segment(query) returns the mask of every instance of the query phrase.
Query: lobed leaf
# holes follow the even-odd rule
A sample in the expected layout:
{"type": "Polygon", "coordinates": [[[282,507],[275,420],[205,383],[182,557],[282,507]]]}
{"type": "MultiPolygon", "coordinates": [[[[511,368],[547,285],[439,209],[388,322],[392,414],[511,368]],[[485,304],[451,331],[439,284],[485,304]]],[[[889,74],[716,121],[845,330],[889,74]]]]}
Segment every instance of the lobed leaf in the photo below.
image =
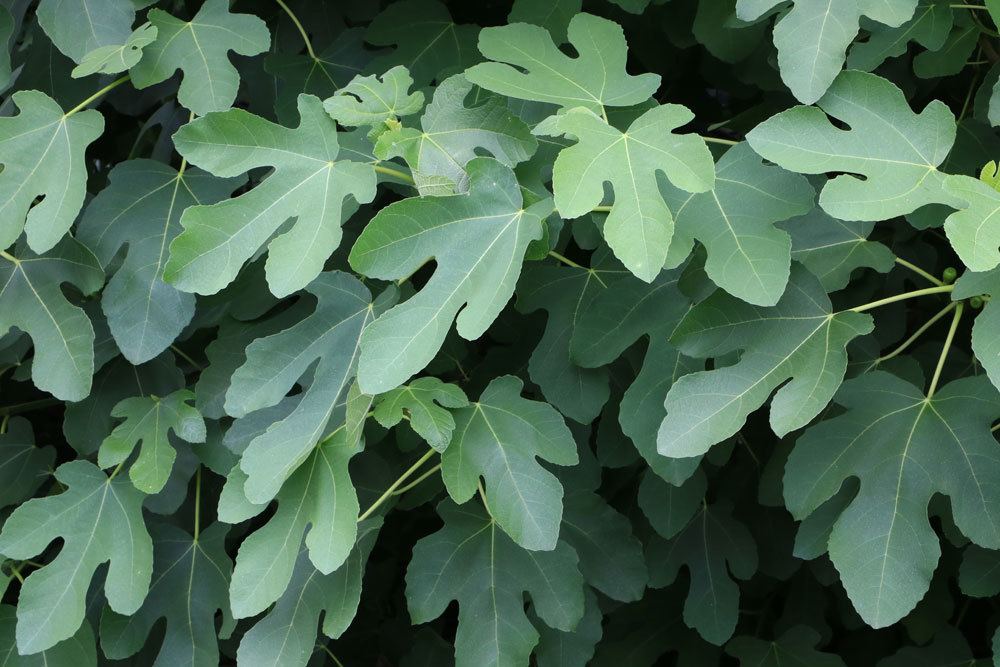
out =
{"type": "Polygon", "coordinates": [[[466,77],[474,84],[508,97],[555,104],[567,108],[581,106],[600,114],[605,106],[630,106],[646,102],[660,86],[660,76],[648,73],[632,77],[625,70],[627,47],[622,29],[616,23],[590,14],[580,13],[573,17],[568,26],[568,39],[579,55],[575,58],[567,56],[557,48],[548,32],[543,28],[526,24],[517,24],[483,29],[479,36],[479,49],[485,57],[495,62],[477,64],[466,70],[466,77]]]}
{"type": "Polygon", "coordinates": [[[822,190],[819,203],[828,214],[839,219],[877,221],[907,214],[926,204],[954,202],[944,189],[945,175],[936,169],[945,159],[955,140],[956,128],[952,112],[939,100],[931,101],[919,115],[912,112],[901,91],[892,83],[875,75],[854,71],[847,71],[839,75],[815,107],[798,106],[773,116],[756,127],[746,136],[751,147],[764,158],[792,171],[809,174],[849,172],[831,179],[822,190]],[[846,123],[851,128],[845,131],[832,124],[827,115],[846,123]]]}
{"type": "Polygon", "coordinates": [[[370,278],[396,280],[407,277],[433,258],[436,264],[433,275],[414,296],[379,316],[363,333],[358,374],[361,390],[372,395],[396,388],[428,364],[440,348],[454,318],[459,335],[473,341],[488,328],[513,293],[528,244],[542,236],[541,220],[552,208],[545,200],[526,207],[512,170],[491,158],[477,158],[468,163],[469,193],[442,197],[411,198],[385,206],[369,223],[351,250],[349,261],[353,269],[370,278]]]}
{"type": "Polygon", "coordinates": [[[224,111],[233,105],[239,85],[239,75],[229,60],[228,53],[232,51],[243,56],[253,56],[266,51],[270,45],[269,31],[263,21],[251,14],[230,14],[227,0],[205,0],[191,20],[184,21],[156,8],[148,13],[149,22],[157,29],[157,39],[145,48],[142,59],[130,69],[132,80],[138,89],[146,88],[169,78],[179,69],[184,73],[177,95],[178,101],[195,115],[202,116],[214,111],[224,111]]]}
{"type": "Polygon", "coordinates": [[[23,559],[37,556],[56,538],[63,539],[63,546],[53,561],[29,574],[22,586],[17,607],[16,643],[19,654],[31,654],[41,652],[74,635],[85,620],[85,598],[96,570],[104,563],[109,563],[104,589],[110,607],[120,614],[131,615],[141,607],[149,589],[153,563],[153,546],[143,520],[141,506],[145,497],[123,478],[111,479],[86,459],[61,464],[54,475],[67,489],[58,495],[33,499],[18,507],[6,521],[0,534],[0,552],[11,558],[23,559]]]}

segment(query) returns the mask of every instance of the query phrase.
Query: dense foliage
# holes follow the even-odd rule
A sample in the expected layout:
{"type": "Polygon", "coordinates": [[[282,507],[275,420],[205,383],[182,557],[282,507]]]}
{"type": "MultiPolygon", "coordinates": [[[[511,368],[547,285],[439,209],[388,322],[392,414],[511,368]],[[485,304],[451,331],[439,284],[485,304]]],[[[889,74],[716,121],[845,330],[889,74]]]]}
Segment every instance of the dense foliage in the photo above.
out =
{"type": "Polygon", "coordinates": [[[971,4],[934,0],[287,0],[0,0],[0,629],[3,665],[300,665],[377,666],[916,665],[1000,664],[1000,327],[1000,143],[1000,0],[971,4]]]}

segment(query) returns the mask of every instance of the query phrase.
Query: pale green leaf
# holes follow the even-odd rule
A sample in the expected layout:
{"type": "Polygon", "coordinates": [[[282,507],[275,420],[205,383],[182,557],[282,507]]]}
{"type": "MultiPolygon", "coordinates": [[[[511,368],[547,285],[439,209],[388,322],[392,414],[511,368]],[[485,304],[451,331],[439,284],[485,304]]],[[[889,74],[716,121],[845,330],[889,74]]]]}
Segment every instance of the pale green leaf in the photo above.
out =
{"type": "Polygon", "coordinates": [[[1000,193],[991,184],[977,178],[963,175],[949,175],[944,182],[945,190],[958,200],[957,211],[948,216],[945,222],[945,231],[952,246],[964,264],[972,271],[981,272],[991,270],[1000,263],[1000,193]]]}
{"type": "Polygon", "coordinates": [[[419,112],[424,106],[424,96],[421,91],[409,92],[413,81],[406,67],[397,65],[380,76],[356,76],[350,82],[324,101],[324,108],[334,120],[346,127],[369,126],[373,128],[388,127],[388,122],[419,112]]]}
{"type": "Polygon", "coordinates": [[[185,125],[173,137],[178,150],[190,162],[218,176],[233,177],[258,167],[271,166],[275,170],[260,184],[238,197],[210,205],[187,207],[180,221],[185,230],[170,244],[170,258],[165,268],[165,279],[180,290],[213,295],[234,280],[241,266],[264,246],[268,245],[267,276],[271,292],[283,297],[305,286],[320,273],[327,258],[339,246],[344,209],[351,211],[348,197],[360,203],[370,202],[375,196],[376,180],[372,166],[338,158],[339,148],[334,121],[323,111],[322,104],[316,97],[301,95],[298,102],[301,124],[293,130],[238,109],[208,115],[185,125]],[[291,228],[273,237],[289,218],[296,218],[291,228]]]}
{"type": "Polygon", "coordinates": [[[392,428],[405,418],[409,421],[410,427],[438,452],[444,451],[450,443],[455,426],[455,420],[448,408],[454,409],[466,407],[469,402],[464,392],[457,385],[445,383],[434,377],[422,377],[379,396],[376,400],[372,417],[385,428],[392,428]]]}
{"type": "MultiPolygon", "coordinates": [[[[994,386],[1000,387],[1000,338],[997,334],[1000,329],[1000,301],[991,298],[983,306],[981,311],[976,314],[971,336],[971,345],[977,361],[981,364],[994,386]]],[[[966,272],[956,282],[951,296],[953,300],[964,299],[983,295],[1000,298],[1000,268],[980,273],[966,272]]]]}
{"type": "Polygon", "coordinates": [[[76,62],[81,62],[87,54],[100,47],[123,44],[131,32],[137,9],[146,4],[140,0],[42,0],[37,7],[38,22],[54,45],[64,54],[76,62]]]}
{"type": "MultiPolygon", "coordinates": [[[[858,34],[860,17],[864,15],[892,27],[900,26],[913,16],[917,0],[794,0],[792,8],[778,21],[774,29],[774,43],[778,50],[778,63],[782,79],[798,100],[807,104],[815,103],[826,93],[843,67],[846,49],[858,34]]],[[[737,16],[743,20],[753,22],[785,0],[737,0],[737,16]]]]}
{"type": "Polygon", "coordinates": [[[474,84],[509,97],[556,104],[566,108],[582,106],[600,114],[605,106],[631,106],[647,101],[660,86],[660,75],[648,73],[633,76],[626,73],[627,46],[621,26],[611,21],[590,14],[580,13],[569,22],[568,39],[577,51],[578,57],[570,57],[558,49],[547,30],[541,27],[522,23],[483,29],[479,36],[479,50],[492,62],[475,65],[466,71],[466,77],[474,84]]]}
{"type": "Polygon", "coordinates": [[[271,316],[248,322],[226,317],[219,326],[217,336],[204,350],[208,364],[200,374],[195,385],[196,407],[207,418],[218,419],[226,415],[225,402],[233,374],[246,362],[246,348],[255,340],[268,337],[288,328],[308,315],[315,305],[308,299],[299,299],[294,305],[271,316]]]}
{"type": "Polygon", "coordinates": [[[614,193],[614,204],[603,228],[604,237],[616,255],[629,270],[650,283],[665,264],[674,233],[673,216],[658,187],[657,173],[662,172],[677,187],[688,192],[706,192],[715,185],[715,169],[711,154],[702,138],[693,134],[672,134],[674,129],[691,121],[694,116],[686,107],[669,104],[654,107],[635,120],[625,132],[621,132],[588,110],[578,107],[563,114],[550,117],[534,128],[535,134],[551,136],[570,135],[577,139],[577,144],[560,151],[553,168],[553,184],[556,208],[563,218],[575,218],[584,215],[602,202],[604,182],[611,183],[614,193]]]}
{"type": "Polygon", "coordinates": [[[169,432],[189,443],[200,443],[206,440],[206,425],[200,413],[187,403],[194,400],[194,393],[187,390],[179,390],[161,398],[154,395],[128,398],[118,403],[111,411],[112,416],[124,420],[102,442],[98,455],[98,464],[105,469],[125,463],[138,443],[140,450],[138,457],[129,468],[129,475],[136,488],[147,494],[155,494],[163,488],[173,467],[176,451],[170,441],[169,432]]]}
{"type": "Polygon", "coordinates": [[[26,250],[16,259],[9,255],[0,259],[0,332],[6,333],[12,327],[16,327],[31,337],[35,349],[30,373],[36,386],[62,400],[77,401],[85,398],[90,393],[92,376],[94,372],[94,329],[86,313],[66,299],[60,288],[62,284],[73,284],[84,294],[92,294],[103,285],[104,274],[96,257],[84,246],[71,238],[66,238],[48,253],[41,256],[26,250]]]}
{"type": "Polygon", "coordinates": [[[571,631],[584,615],[584,587],[573,549],[563,542],[554,545],[554,550],[541,552],[526,551],[510,540],[480,507],[472,504],[460,507],[446,500],[437,507],[445,527],[416,543],[406,574],[406,595],[410,617],[414,623],[425,623],[441,615],[454,599],[459,607],[455,654],[457,667],[493,667],[525,665],[540,637],[524,613],[524,592],[529,593],[535,612],[544,623],[557,630],[571,631]]]}
{"type": "Polygon", "coordinates": [[[252,14],[230,14],[228,0],[206,0],[190,20],[181,20],[159,9],[150,10],[148,20],[158,30],[157,39],[144,49],[143,57],[131,70],[132,82],[139,90],[169,79],[179,69],[184,73],[177,95],[178,102],[198,116],[214,111],[223,111],[233,105],[239,85],[239,74],[229,60],[229,51],[245,56],[251,56],[267,51],[270,45],[270,34],[264,22],[252,14]]]}
{"type": "Polygon", "coordinates": [[[86,456],[97,452],[102,441],[113,430],[114,420],[111,416],[111,408],[124,399],[146,393],[165,395],[184,387],[185,381],[184,375],[177,366],[172,352],[166,352],[149,362],[138,366],[131,365],[121,356],[114,358],[95,375],[92,390],[86,398],[78,402],[67,404],[63,424],[63,433],[68,443],[80,454],[86,456]]]}
{"type": "Polygon", "coordinates": [[[750,145],[764,158],[789,170],[809,174],[848,172],[829,181],[823,189],[819,201],[826,212],[839,219],[877,221],[907,214],[926,204],[952,202],[943,188],[945,176],[936,168],[944,161],[955,139],[956,127],[954,116],[945,104],[937,100],[930,102],[919,115],[912,112],[901,90],[892,83],[875,75],[847,70],[839,76],[815,107],[798,106],[775,115],[752,130],[747,136],[750,145]],[[849,130],[839,129],[827,118],[827,114],[850,126],[849,130]]]}
{"type": "Polygon", "coordinates": [[[847,412],[812,426],[796,443],[785,469],[784,488],[786,504],[797,519],[807,516],[836,493],[847,477],[860,479],[860,490],[836,521],[829,542],[829,554],[858,613],[870,625],[877,628],[892,624],[910,612],[926,593],[940,555],[939,539],[928,519],[928,503],[937,492],[949,496],[954,523],[971,541],[986,548],[1000,548],[1000,494],[990,480],[1000,474],[1000,456],[990,427],[1000,413],[1000,397],[985,377],[964,378],[944,386],[930,398],[912,384],[880,370],[845,383],[835,399],[847,412]]]}
{"type": "MultiPolygon", "coordinates": [[[[277,509],[264,525],[246,538],[240,546],[230,588],[230,600],[234,617],[245,618],[259,614],[280,598],[289,586],[304,534],[310,562],[320,574],[331,574],[348,559],[356,540],[359,503],[348,470],[349,460],[359,451],[359,447],[348,447],[342,429],[338,434],[314,447],[308,457],[285,482],[276,496],[277,509]]],[[[231,493],[241,495],[246,476],[236,467],[227,480],[227,487],[231,493]]],[[[220,510],[220,518],[225,521],[236,519],[242,521],[266,509],[266,503],[247,508],[250,516],[228,517],[220,510]]]]}
{"type": "Polygon", "coordinates": [[[676,231],[671,252],[676,257],[687,257],[693,248],[695,239],[701,241],[709,254],[704,268],[710,278],[729,293],[749,303],[764,306],[774,305],[783,293],[789,277],[792,244],[789,235],[773,224],[808,212],[813,208],[815,192],[804,177],[763,163],[747,144],[742,143],[729,149],[716,165],[715,187],[708,192],[693,195],[666,183],[659,186],[674,214],[676,231]]]}
{"type": "Polygon", "coordinates": [[[557,465],[568,466],[578,463],[577,446],[561,415],[546,403],[526,399],[520,396],[524,383],[511,375],[493,379],[476,402],[455,411],[456,429],[451,443],[441,456],[442,478],[451,497],[458,503],[465,503],[475,494],[482,475],[492,514],[497,523],[517,544],[526,549],[547,551],[556,547],[563,510],[563,486],[555,476],[539,464],[539,458],[557,465]]]}
{"type": "Polygon", "coordinates": [[[317,300],[316,308],[311,314],[283,331],[255,340],[246,348],[246,360],[233,375],[226,399],[226,410],[231,416],[241,417],[255,410],[276,405],[311,368],[315,367],[311,382],[293,411],[250,442],[241,458],[240,467],[247,476],[244,490],[251,503],[265,503],[277,494],[282,485],[309,456],[330,425],[338,424],[333,415],[344,401],[356,368],[360,338],[363,330],[376,314],[368,289],[351,275],[339,272],[328,272],[321,275],[306,288],[317,300]]]}
{"type": "Polygon", "coordinates": [[[514,290],[528,244],[542,235],[542,220],[551,210],[551,202],[542,200],[526,209],[513,171],[491,158],[478,158],[468,163],[469,193],[450,196],[411,198],[385,206],[369,223],[350,252],[350,265],[358,272],[373,279],[394,280],[407,277],[432,258],[437,263],[433,275],[414,296],[384,313],[364,331],[358,375],[361,391],[371,394],[382,393],[398,386],[427,365],[438,352],[454,319],[459,336],[472,341],[483,334],[506,304],[514,290]]]}
{"type": "Polygon", "coordinates": [[[185,208],[199,204],[211,204],[224,199],[242,183],[241,179],[219,179],[195,169],[179,172],[164,163],[139,158],[115,165],[109,175],[109,184],[88,205],[78,227],[78,239],[92,249],[105,266],[109,266],[123,246],[129,247],[125,259],[108,282],[101,303],[117,345],[127,359],[137,365],[156,357],[174,341],[195,314],[195,297],[164,283],[163,276],[169,244],[181,231],[180,218],[185,208]]]}
{"type": "Polygon", "coordinates": [[[68,116],[52,98],[39,91],[25,90],[14,93],[10,98],[21,113],[0,118],[0,165],[0,248],[5,249],[12,245],[24,230],[29,246],[36,252],[44,252],[54,247],[70,228],[85,200],[87,175],[85,149],[102,134],[104,127],[103,117],[97,111],[87,110],[68,116]]]}
{"type": "Polygon", "coordinates": [[[147,641],[155,626],[163,619],[167,624],[155,665],[163,665],[178,662],[195,667],[215,667],[220,664],[218,636],[228,637],[236,625],[229,610],[228,587],[233,564],[226,552],[224,544],[229,527],[215,522],[194,538],[180,528],[167,524],[155,524],[151,526],[154,542],[154,566],[152,583],[145,601],[140,609],[130,616],[123,616],[105,608],[101,618],[101,646],[106,657],[120,660],[136,654],[147,641]],[[221,631],[216,631],[216,613],[222,616],[221,631]]]}
{"type": "Polygon", "coordinates": [[[3,604],[0,608],[0,654],[4,659],[4,667],[97,667],[97,649],[93,630],[89,621],[85,621],[74,635],[49,649],[29,655],[18,654],[15,638],[16,610],[14,606],[3,604]]]}
{"type": "Polygon", "coordinates": [[[6,521],[0,534],[0,553],[15,559],[31,558],[41,553],[57,538],[64,543],[55,559],[29,575],[21,589],[17,610],[17,648],[20,653],[29,654],[45,650],[74,635],[84,620],[86,595],[96,570],[104,563],[109,563],[104,588],[109,605],[118,613],[130,615],[140,608],[149,588],[153,562],[152,542],[144,524],[141,507],[144,498],[123,475],[112,480],[87,460],[75,460],[61,465],[55,472],[55,478],[68,488],[60,494],[31,500],[17,508],[6,521]]]}
{"type": "Polygon", "coordinates": [[[512,167],[530,157],[538,145],[528,126],[510,111],[504,98],[487,93],[475,95],[471,107],[465,104],[473,87],[463,75],[455,75],[440,83],[435,90],[432,103],[428,105],[420,121],[421,129],[409,128],[390,129],[379,136],[374,149],[375,155],[382,160],[401,156],[409,166],[421,195],[446,195],[465,190],[468,186],[465,168],[469,161],[486,152],[505,165],[512,167]]]}
{"type": "Polygon", "coordinates": [[[793,267],[787,291],[772,308],[754,307],[719,291],[694,307],[679,324],[672,339],[687,356],[716,358],[742,349],[742,354],[735,364],[683,376],[671,387],[665,402],[667,414],[658,431],[657,446],[660,453],[674,457],[696,456],[738,432],[751,412],[764,404],[774,391],[770,413],[770,426],[779,437],[808,424],[828,403],[843,380],[847,365],[846,345],[856,337],[872,332],[872,317],[864,313],[833,312],[830,301],[818,280],[801,267],[793,267]]]}
{"type": "Polygon", "coordinates": [[[133,31],[123,44],[103,46],[88,53],[72,71],[70,75],[76,78],[85,77],[96,73],[109,74],[118,73],[129,69],[139,62],[142,56],[142,50],[156,39],[157,33],[157,28],[148,22],[133,31]]]}
{"type": "Polygon", "coordinates": [[[305,667],[316,648],[319,620],[323,616],[322,631],[325,636],[336,639],[348,628],[358,609],[366,563],[381,527],[380,519],[371,519],[359,528],[358,539],[347,560],[332,573],[324,574],[313,568],[304,550],[300,553],[289,586],[266,616],[247,631],[240,643],[237,659],[241,667],[272,667],[279,664],[285,667],[305,667]]]}

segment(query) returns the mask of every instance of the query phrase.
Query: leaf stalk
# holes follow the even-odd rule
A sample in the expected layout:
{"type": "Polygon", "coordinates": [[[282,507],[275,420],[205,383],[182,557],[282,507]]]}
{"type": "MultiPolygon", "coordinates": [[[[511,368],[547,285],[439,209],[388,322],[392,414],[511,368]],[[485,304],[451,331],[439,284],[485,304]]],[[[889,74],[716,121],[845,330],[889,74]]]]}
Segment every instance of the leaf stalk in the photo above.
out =
{"type": "Polygon", "coordinates": [[[84,109],[90,104],[115,88],[131,79],[130,75],[126,74],[110,83],[93,94],[65,113],[63,117],[67,118],[84,109]]]}
{"type": "Polygon", "coordinates": [[[394,492],[437,452],[430,448],[427,452],[389,486],[386,490],[369,508],[358,517],[357,522],[360,523],[370,516],[381,505],[392,496],[394,492]]]}
{"type": "Polygon", "coordinates": [[[564,264],[571,267],[581,269],[587,269],[579,264],[554,251],[549,251],[547,256],[550,256],[564,264]]]}
{"type": "Polygon", "coordinates": [[[721,145],[732,146],[736,145],[740,143],[739,141],[702,135],[701,135],[703,140],[707,143],[713,143],[721,145]]]}
{"type": "Polygon", "coordinates": [[[400,170],[376,164],[372,166],[376,172],[399,179],[411,185],[415,185],[414,179],[408,174],[400,170]]]}
{"type": "Polygon", "coordinates": [[[944,342],[943,347],[936,366],[927,395],[928,399],[932,398],[936,390],[943,368],[948,353],[951,346],[965,307],[965,302],[958,302],[952,321],[944,342]]]}
{"type": "Polygon", "coordinates": [[[304,42],[308,54],[314,61],[319,59],[318,58],[314,50],[310,39],[302,24],[294,13],[283,0],[275,0],[277,4],[281,7],[291,20],[300,34],[304,42]]]}
{"type": "Polygon", "coordinates": [[[886,298],[856,306],[846,310],[849,312],[862,312],[899,301],[905,300],[931,294],[946,293],[950,292],[954,289],[954,285],[942,285],[894,295],[886,298]]]}
{"type": "Polygon", "coordinates": [[[926,279],[930,282],[938,286],[945,285],[946,283],[925,270],[906,260],[899,257],[894,257],[894,262],[910,270],[926,279]]]}
{"type": "Polygon", "coordinates": [[[411,482],[395,490],[392,495],[401,495],[414,488],[442,468],[440,463],[438,463],[411,482]]]}
{"type": "Polygon", "coordinates": [[[62,404],[63,402],[55,398],[45,398],[2,407],[0,407],[0,415],[6,416],[10,416],[38,409],[41,409],[62,404]]]}
{"type": "Polygon", "coordinates": [[[873,367],[897,356],[904,351],[932,326],[939,320],[952,310],[958,306],[959,302],[952,302],[939,311],[920,327],[908,338],[891,352],[881,356],[873,361],[873,367]]]}
{"type": "Polygon", "coordinates": [[[196,471],[194,511],[193,540],[197,543],[200,533],[200,509],[202,466],[198,465],[196,471]]]}

